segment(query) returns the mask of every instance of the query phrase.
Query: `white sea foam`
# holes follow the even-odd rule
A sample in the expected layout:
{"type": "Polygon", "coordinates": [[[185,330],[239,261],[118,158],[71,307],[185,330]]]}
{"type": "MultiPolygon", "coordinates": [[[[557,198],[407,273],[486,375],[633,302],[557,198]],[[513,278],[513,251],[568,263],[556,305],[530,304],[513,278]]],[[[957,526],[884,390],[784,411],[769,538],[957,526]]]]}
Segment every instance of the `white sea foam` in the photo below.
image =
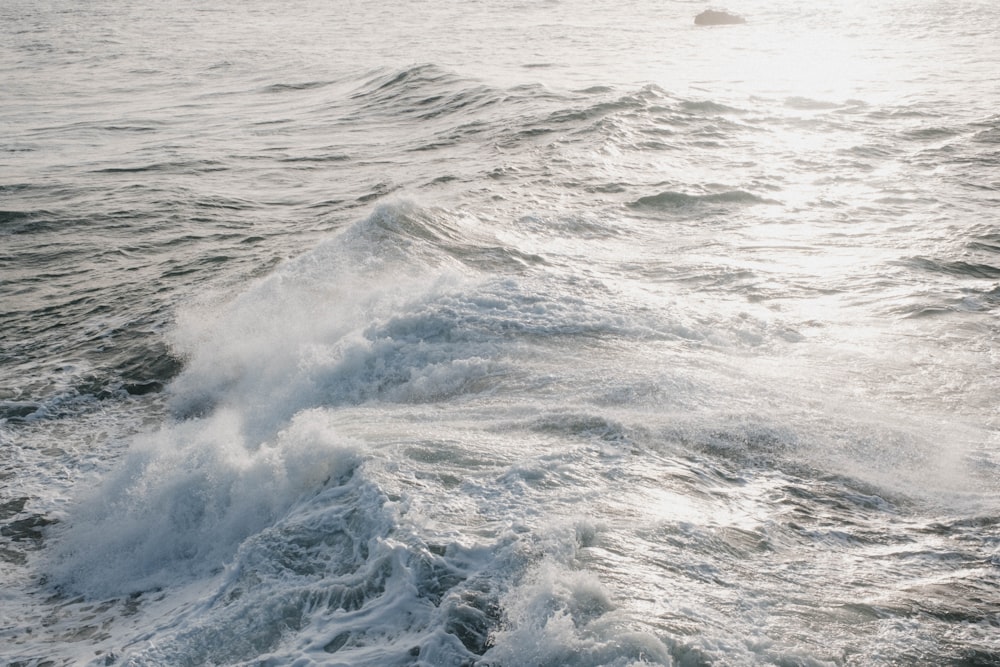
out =
{"type": "MultiPolygon", "coordinates": [[[[549,544],[540,562],[530,568],[519,582],[504,594],[501,603],[504,612],[503,625],[493,636],[493,644],[483,659],[503,664],[618,666],[648,664],[671,665],[673,661],[668,647],[654,635],[634,627],[628,618],[615,612],[617,605],[611,594],[594,574],[574,566],[577,543],[572,533],[550,525],[546,540],[549,544]],[[557,536],[563,537],[563,544],[552,548],[557,536]]],[[[594,531],[592,527],[583,525],[584,532],[594,531]]]]}

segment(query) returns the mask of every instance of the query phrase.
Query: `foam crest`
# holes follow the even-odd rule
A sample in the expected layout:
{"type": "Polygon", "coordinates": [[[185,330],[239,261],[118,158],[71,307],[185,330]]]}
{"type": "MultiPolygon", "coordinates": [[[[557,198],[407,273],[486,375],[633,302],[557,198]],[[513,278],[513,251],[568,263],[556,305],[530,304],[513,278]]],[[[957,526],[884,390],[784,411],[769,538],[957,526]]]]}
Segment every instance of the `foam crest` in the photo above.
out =
{"type": "Polygon", "coordinates": [[[383,382],[375,365],[393,343],[375,340],[365,332],[374,324],[425,301],[463,280],[460,270],[436,247],[431,218],[409,205],[381,207],[339,235],[287,264],[231,301],[201,304],[181,314],[171,340],[186,362],[184,371],[170,387],[174,412],[182,417],[203,414],[222,404],[246,411],[257,438],[266,438],[300,410],[318,405],[367,400],[383,382]]]}
{"type": "Polygon", "coordinates": [[[338,437],[318,412],[300,414],[270,443],[247,443],[239,413],[223,409],[204,419],[180,422],[137,439],[117,470],[80,502],[59,535],[50,569],[53,582],[67,590],[97,597],[107,597],[167,586],[191,576],[204,576],[220,568],[247,536],[273,523],[297,500],[350,473],[358,460],[358,448],[338,437]]]}

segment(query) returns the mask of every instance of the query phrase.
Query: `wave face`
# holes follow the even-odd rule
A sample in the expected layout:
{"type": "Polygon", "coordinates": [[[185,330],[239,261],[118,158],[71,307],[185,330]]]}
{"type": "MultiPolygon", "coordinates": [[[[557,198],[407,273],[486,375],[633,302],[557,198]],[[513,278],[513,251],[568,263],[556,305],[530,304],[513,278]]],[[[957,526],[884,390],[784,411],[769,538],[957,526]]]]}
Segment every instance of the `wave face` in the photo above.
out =
{"type": "Polygon", "coordinates": [[[278,15],[266,2],[216,5],[45,6],[14,0],[0,7],[0,74],[9,86],[0,110],[0,341],[0,665],[786,665],[998,664],[1000,524],[996,351],[1000,238],[996,228],[998,146],[996,8],[985,2],[920,7],[894,0],[869,8],[749,0],[739,7],[745,25],[696,27],[686,2],[567,6],[486,0],[456,11],[446,3],[363,7],[307,1],[278,15]]]}

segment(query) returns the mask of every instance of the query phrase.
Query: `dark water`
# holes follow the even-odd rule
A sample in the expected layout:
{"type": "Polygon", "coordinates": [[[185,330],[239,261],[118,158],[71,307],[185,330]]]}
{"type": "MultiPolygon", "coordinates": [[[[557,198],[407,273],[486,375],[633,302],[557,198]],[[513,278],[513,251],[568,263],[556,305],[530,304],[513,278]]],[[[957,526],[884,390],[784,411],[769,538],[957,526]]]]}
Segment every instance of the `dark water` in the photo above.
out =
{"type": "Polygon", "coordinates": [[[991,3],[733,4],[747,25],[695,28],[702,3],[618,4],[408,2],[377,7],[348,2],[213,4],[10,2],[0,7],[0,571],[0,664],[703,665],[990,665],[1000,663],[1000,540],[997,341],[1000,298],[1000,118],[997,114],[995,10],[991,3]]]}

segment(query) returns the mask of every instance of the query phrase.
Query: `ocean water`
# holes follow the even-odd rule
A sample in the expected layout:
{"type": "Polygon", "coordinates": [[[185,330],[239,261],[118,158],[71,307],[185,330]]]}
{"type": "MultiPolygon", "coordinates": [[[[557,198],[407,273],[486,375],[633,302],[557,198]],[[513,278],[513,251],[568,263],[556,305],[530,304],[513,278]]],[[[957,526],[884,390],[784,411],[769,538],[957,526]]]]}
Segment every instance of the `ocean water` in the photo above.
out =
{"type": "Polygon", "coordinates": [[[0,665],[452,665],[477,666],[1000,665],[1000,166],[999,7],[990,0],[731,0],[746,25],[695,27],[693,17],[709,5],[687,0],[612,2],[265,0],[202,2],[3,0],[0,24],[0,665]]]}

